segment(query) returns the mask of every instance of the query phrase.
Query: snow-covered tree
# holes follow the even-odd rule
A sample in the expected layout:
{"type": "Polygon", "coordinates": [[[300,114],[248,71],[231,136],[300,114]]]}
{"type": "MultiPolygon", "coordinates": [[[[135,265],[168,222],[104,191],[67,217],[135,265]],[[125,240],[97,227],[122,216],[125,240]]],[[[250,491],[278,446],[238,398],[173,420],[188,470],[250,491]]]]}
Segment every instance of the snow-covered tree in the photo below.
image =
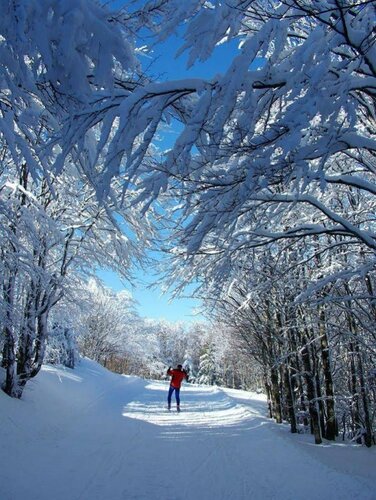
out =
{"type": "Polygon", "coordinates": [[[11,166],[1,174],[2,210],[0,215],[2,223],[1,241],[2,268],[1,283],[3,291],[1,306],[4,313],[1,320],[2,336],[4,344],[2,361],[7,370],[5,389],[8,394],[21,395],[23,386],[29,378],[37,374],[43,362],[48,331],[48,317],[53,307],[67,294],[71,294],[81,277],[93,275],[97,268],[107,266],[118,272],[125,278],[129,277],[131,262],[142,255],[147,238],[152,238],[151,228],[147,217],[141,220],[133,209],[123,203],[123,210],[116,209],[116,218],[111,211],[116,205],[115,192],[118,198],[123,194],[115,182],[113,186],[113,204],[99,205],[90,183],[82,181],[78,175],[74,165],[68,165],[59,177],[39,181],[33,179],[25,164],[20,179],[12,174],[11,166]],[[124,235],[123,230],[128,230],[128,237],[124,235]]]}
{"type": "Polygon", "coordinates": [[[8,161],[12,161],[17,171],[26,163],[34,179],[41,175],[48,176],[59,148],[57,140],[54,152],[45,148],[54,134],[58,134],[62,120],[68,119],[73,110],[87,102],[93,89],[114,88],[117,72],[134,76],[133,81],[137,80],[137,61],[135,55],[130,21],[127,27],[110,12],[105,5],[91,0],[61,2],[57,0],[28,1],[26,0],[1,2],[2,14],[0,23],[1,47],[1,114],[0,137],[8,161]]]}
{"type": "MultiPolygon", "coordinates": [[[[323,438],[334,440],[339,434],[372,446],[375,422],[372,416],[376,402],[374,397],[372,367],[375,350],[375,340],[372,330],[374,309],[369,291],[374,287],[374,274],[368,274],[362,278],[356,273],[334,282],[331,277],[323,284],[325,276],[350,261],[362,258],[357,254],[351,254],[342,244],[337,247],[338,255],[334,257],[327,249],[327,242],[320,237],[311,248],[302,241],[300,245],[281,245],[262,249],[239,262],[236,270],[234,265],[231,284],[222,287],[220,295],[215,296],[215,314],[219,323],[225,324],[232,334],[233,350],[244,354],[259,373],[269,399],[270,415],[280,422],[286,419],[290,422],[292,433],[303,429],[302,415],[307,428],[311,428],[318,444],[323,438]],[[315,286],[315,279],[320,283],[315,286]]],[[[220,287],[212,288],[212,299],[214,291],[220,293],[220,287]]]]}
{"type": "MultiPolygon", "coordinates": [[[[133,258],[138,259],[152,240],[151,218],[168,220],[162,234],[172,227],[164,248],[171,251],[178,288],[194,279],[210,307],[233,333],[236,349],[255,360],[262,372],[273,415],[278,421],[288,417],[293,430],[299,409],[309,414],[317,443],[324,436],[333,439],[341,412],[344,431],[372,444],[374,396],[373,387],[375,296],[375,115],[376,62],[374,2],[299,0],[160,1],[128,2],[120,12],[111,12],[109,6],[91,1],[23,0],[2,3],[0,70],[0,137],[2,164],[0,172],[1,320],[2,363],[6,370],[5,392],[20,397],[24,383],[38,372],[44,359],[48,331],[53,331],[51,315],[64,297],[74,296],[75,285],[99,266],[112,267],[126,278],[133,258]],[[177,29],[185,37],[179,53],[187,51],[189,64],[210,58],[217,45],[239,41],[237,53],[211,79],[191,78],[178,81],[152,81],[141,72],[136,45],[148,30],[153,43],[164,43],[177,29]],[[180,133],[169,151],[157,162],[153,140],[166,124],[178,123],[180,133]],[[141,204],[143,216],[134,208],[141,204]]],[[[142,323],[127,339],[103,313],[108,304],[101,304],[87,330],[98,338],[106,330],[113,351],[112,363],[146,374],[157,373],[166,362],[188,360],[194,370],[199,370],[199,352],[209,337],[190,341],[178,328],[142,323]]],[[[218,362],[226,351],[217,333],[213,346],[218,362]]]]}
{"type": "Polygon", "coordinates": [[[95,281],[91,281],[86,291],[87,297],[82,306],[81,316],[76,319],[80,329],[80,333],[78,340],[81,354],[90,358],[106,366],[114,356],[120,356],[124,353],[130,351],[129,340],[132,336],[135,329],[141,321],[135,309],[135,303],[130,294],[126,291],[114,292],[110,290],[99,286],[95,281]]]}
{"type": "Polygon", "coordinates": [[[214,350],[214,346],[210,343],[206,343],[203,347],[200,357],[199,368],[198,367],[197,379],[196,379],[198,383],[206,385],[217,385],[217,380],[218,368],[214,350]]]}
{"type": "Polygon", "coordinates": [[[69,328],[56,323],[55,322],[49,332],[47,341],[45,362],[53,364],[61,364],[69,368],[74,369],[79,358],[76,334],[74,331],[69,328]]]}

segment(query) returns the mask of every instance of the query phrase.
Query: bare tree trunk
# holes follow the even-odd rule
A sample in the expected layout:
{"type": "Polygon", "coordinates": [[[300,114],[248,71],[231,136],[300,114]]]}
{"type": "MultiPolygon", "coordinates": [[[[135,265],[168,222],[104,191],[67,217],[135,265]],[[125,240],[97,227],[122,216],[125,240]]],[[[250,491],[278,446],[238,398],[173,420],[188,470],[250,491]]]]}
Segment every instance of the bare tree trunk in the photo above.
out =
{"type": "Polygon", "coordinates": [[[16,371],[16,358],[15,354],[16,344],[16,340],[12,326],[13,326],[12,316],[13,310],[13,298],[15,277],[11,276],[8,281],[3,287],[3,294],[6,311],[5,316],[5,323],[3,332],[4,340],[2,365],[6,372],[6,377],[3,386],[3,391],[11,397],[19,397],[18,382],[16,371]]]}
{"type": "MultiPolygon", "coordinates": [[[[355,362],[354,358],[355,356],[354,346],[352,342],[350,342],[348,347],[349,351],[350,365],[350,376],[349,381],[350,391],[352,396],[351,411],[353,430],[354,435],[358,435],[362,427],[360,418],[359,399],[359,395],[357,389],[357,380],[355,362]]],[[[361,445],[361,438],[360,435],[357,439],[357,443],[361,445]]]]}
{"type": "Polygon", "coordinates": [[[287,410],[289,415],[290,427],[291,433],[297,433],[297,425],[295,407],[294,387],[294,383],[291,377],[290,369],[285,364],[284,369],[284,383],[286,395],[287,410]]]}
{"type": "Polygon", "coordinates": [[[301,353],[302,355],[302,359],[307,388],[307,394],[309,405],[309,411],[312,425],[312,429],[314,436],[316,445],[322,443],[321,431],[320,426],[320,415],[319,408],[317,402],[317,397],[314,376],[311,363],[310,356],[307,338],[301,353]]]}
{"type": "Polygon", "coordinates": [[[36,312],[38,305],[38,299],[36,296],[35,284],[31,283],[27,294],[23,317],[23,323],[19,337],[17,353],[17,369],[18,381],[21,391],[30,377],[32,366],[32,358],[33,344],[35,340],[36,332],[36,312]]]}
{"type": "Polygon", "coordinates": [[[280,396],[278,370],[274,365],[271,369],[271,390],[272,400],[273,416],[277,423],[282,423],[281,398],[280,396]]]}
{"type": "Polygon", "coordinates": [[[5,326],[4,331],[4,338],[3,357],[2,364],[6,371],[5,381],[3,385],[3,391],[11,397],[18,397],[18,384],[16,372],[15,347],[15,339],[12,330],[7,326],[5,326]]]}
{"type": "Polygon", "coordinates": [[[35,344],[34,355],[33,366],[31,374],[31,378],[36,376],[39,372],[43,364],[48,334],[47,320],[50,309],[50,307],[38,316],[37,323],[37,336],[35,344]]]}
{"type": "MultiPolygon", "coordinates": [[[[359,345],[357,328],[351,308],[347,313],[347,317],[350,331],[354,340],[353,341],[353,351],[357,361],[357,372],[360,384],[360,392],[363,409],[364,427],[364,442],[367,447],[372,447],[372,434],[373,436],[372,427],[371,414],[369,406],[369,400],[367,392],[367,384],[364,372],[363,360],[363,356],[359,345]]],[[[346,292],[349,292],[348,287],[346,292]]]]}
{"type": "MultiPolygon", "coordinates": [[[[297,343],[302,344],[301,336],[297,330],[293,329],[290,338],[292,349],[294,354],[291,361],[291,365],[293,366],[295,371],[294,384],[298,389],[298,393],[300,401],[299,404],[302,411],[305,412],[307,411],[305,400],[303,383],[304,385],[304,379],[302,376],[302,371],[301,362],[298,353],[298,348],[297,343]]],[[[304,416],[304,425],[308,427],[308,419],[304,416]]]]}
{"type": "Polygon", "coordinates": [[[321,388],[321,383],[317,368],[318,367],[315,367],[314,372],[314,377],[316,393],[317,404],[319,411],[319,420],[320,424],[321,436],[325,438],[325,431],[326,425],[325,427],[326,422],[325,407],[323,400],[321,388]]]}
{"type": "MultiPolygon", "coordinates": [[[[3,387],[4,392],[12,397],[20,398],[22,394],[22,390],[20,390],[17,372],[17,357],[16,359],[17,338],[15,334],[15,320],[14,299],[16,282],[17,268],[14,264],[18,261],[16,256],[17,250],[14,243],[10,240],[9,245],[9,253],[8,258],[10,258],[11,265],[8,271],[9,275],[8,279],[3,286],[3,292],[4,302],[6,310],[5,315],[4,337],[3,358],[2,364],[6,371],[6,378],[3,387]]],[[[19,182],[24,189],[21,191],[18,210],[14,222],[11,223],[10,230],[16,239],[18,224],[22,213],[21,207],[25,206],[27,199],[26,193],[28,181],[28,169],[25,162],[21,167],[19,182]]]]}
{"type": "Polygon", "coordinates": [[[360,387],[361,397],[363,405],[364,419],[364,442],[367,447],[372,447],[372,426],[369,405],[369,400],[367,392],[365,376],[364,375],[364,371],[362,355],[359,348],[359,344],[357,341],[355,344],[355,351],[357,355],[358,366],[358,370],[360,382],[360,387]]]}
{"type": "Polygon", "coordinates": [[[271,387],[267,379],[267,377],[265,374],[264,379],[265,380],[264,382],[265,390],[267,395],[268,409],[269,414],[269,418],[273,418],[272,404],[271,399],[272,398],[271,393],[271,387]]]}
{"type": "Polygon", "coordinates": [[[321,306],[320,310],[319,329],[321,353],[321,358],[322,364],[326,398],[325,398],[327,414],[325,429],[325,438],[329,440],[335,440],[337,433],[337,422],[335,410],[334,387],[330,359],[330,355],[326,324],[325,310],[321,306]]]}

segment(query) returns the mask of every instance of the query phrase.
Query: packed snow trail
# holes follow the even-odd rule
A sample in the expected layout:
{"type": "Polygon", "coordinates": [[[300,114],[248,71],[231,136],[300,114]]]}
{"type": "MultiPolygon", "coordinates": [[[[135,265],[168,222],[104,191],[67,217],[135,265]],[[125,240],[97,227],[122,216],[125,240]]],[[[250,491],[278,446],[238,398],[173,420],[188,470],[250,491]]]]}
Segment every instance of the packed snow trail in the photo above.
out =
{"type": "Polygon", "coordinates": [[[0,440],[2,451],[0,457],[0,500],[146,500],[295,500],[376,499],[375,450],[338,443],[317,447],[310,436],[291,435],[286,425],[278,426],[266,417],[265,397],[245,392],[185,384],[181,390],[182,410],[180,414],[166,411],[167,382],[153,382],[112,374],[91,361],[84,360],[76,370],[46,367],[36,380],[28,385],[23,401],[14,401],[1,393],[0,402],[1,427],[0,440]]]}

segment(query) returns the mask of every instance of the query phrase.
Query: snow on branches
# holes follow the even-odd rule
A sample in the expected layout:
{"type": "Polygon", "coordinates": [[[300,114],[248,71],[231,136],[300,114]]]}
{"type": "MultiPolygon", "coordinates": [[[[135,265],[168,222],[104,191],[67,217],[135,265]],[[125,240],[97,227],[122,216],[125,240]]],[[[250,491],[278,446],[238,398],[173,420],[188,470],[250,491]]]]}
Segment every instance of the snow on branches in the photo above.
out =
{"type": "MultiPolygon", "coordinates": [[[[199,274],[220,276],[220,283],[230,282],[234,264],[256,249],[286,241],[309,241],[312,249],[317,238],[323,237],[328,249],[338,244],[337,238],[366,256],[358,269],[371,268],[376,247],[375,222],[375,94],[376,83],[375,2],[297,0],[275,1],[252,0],[206,1],[163,0],[138,2],[134,11],[130,1],[117,13],[92,0],[1,1],[3,15],[0,21],[0,136],[3,164],[1,189],[8,194],[9,181],[23,186],[22,175],[26,171],[42,194],[58,200],[61,189],[59,182],[74,164],[75,183],[95,192],[98,211],[109,228],[104,242],[91,227],[72,230],[78,241],[82,233],[103,242],[98,254],[102,262],[108,250],[115,265],[120,267],[116,256],[123,248],[117,213],[128,221],[123,242],[132,255],[139,253],[138,239],[148,240],[130,206],[139,203],[147,214],[153,202],[167,199],[163,214],[170,212],[172,196],[181,203],[169,218],[177,228],[170,241],[174,254],[184,258],[175,275],[184,280],[199,274]],[[196,78],[158,82],[142,73],[137,46],[145,34],[151,34],[150,45],[166,40],[179,29],[184,39],[178,53],[188,52],[188,64],[208,59],[217,45],[238,39],[240,47],[225,72],[206,79],[196,78]],[[180,123],[177,141],[159,162],[155,157],[155,139],[166,123],[180,123]],[[127,237],[135,229],[136,238],[127,237]]],[[[0,208],[5,219],[12,212],[11,222],[4,231],[7,262],[19,255],[20,242],[17,233],[26,211],[9,210],[9,203],[1,202],[0,208]]],[[[15,199],[20,207],[31,207],[29,196],[19,190],[15,199]]],[[[18,292],[9,274],[10,294],[18,292]]],[[[144,221],[147,235],[151,229],[147,215],[144,221]]]]}

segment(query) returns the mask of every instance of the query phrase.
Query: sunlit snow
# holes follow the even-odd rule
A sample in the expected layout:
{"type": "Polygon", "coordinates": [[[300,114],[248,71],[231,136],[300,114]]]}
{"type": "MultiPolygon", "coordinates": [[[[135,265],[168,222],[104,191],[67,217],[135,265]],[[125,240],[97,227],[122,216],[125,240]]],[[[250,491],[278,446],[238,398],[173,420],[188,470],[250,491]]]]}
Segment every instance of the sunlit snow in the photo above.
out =
{"type": "Polygon", "coordinates": [[[22,400],[12,399],[0,392],[0,439],[2,450],[7,450],[7,455],[0,453],[0,500],[147,500],[354,500],[374,500],[376,488],[374,469],[376,450],[338,442],[315,446],[310,435],[291,435],[287,425],[278,425],[268,418],[265,397],[258,394],[214,387],[184,384],[181,391],[182,413],[166,410],[168,381],[150,381],[128,376],[114,375],[90,360],[83,360],[75,371],[46,365],[39,376],[28,384],[22,400]]]}

